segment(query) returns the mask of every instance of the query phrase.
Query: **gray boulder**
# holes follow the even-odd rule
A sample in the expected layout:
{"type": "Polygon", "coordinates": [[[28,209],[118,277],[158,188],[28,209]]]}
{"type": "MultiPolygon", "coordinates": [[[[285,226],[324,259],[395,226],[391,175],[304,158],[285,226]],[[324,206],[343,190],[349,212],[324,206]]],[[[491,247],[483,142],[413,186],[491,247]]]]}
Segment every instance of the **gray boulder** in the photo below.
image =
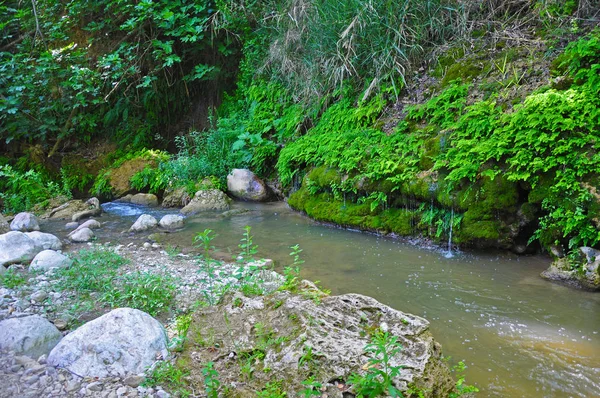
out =
{"type": "Polygon", "coordinates": [[[35,359],[47,354],[58,344],[62,337],[60,332],[54,325],[44,318],[38,315],[33,315],[21,318],[12,318],[0,321],[0,350],[13,351],[20,355],[25,355],[35,359]]]}
{"type": "Polygon", "coordinates": [[[158,206],[158,198],[153,194],[138,193],[138,194],[133,195],[130,199],[131,204],[135,204],[153,207],[158,206]]]}
{"type": "Polygon", "coordinates": [[[80,225],[77,226],[74,231],[71,232],[68,236],[69,238],[76,233],[81,230],[86,228],[91,230],[100,228],[101,224],[97,221],[93,219],[89,219],[80,225]]]}
{"type": "Polygon", "coordinates": [[[245,169],[233,169],[231,173],[227,176],[227,189],[230,194],[236,198],[248,201],[266,201],[269,196],[269,192],[265,183],[249,170],[245,169]]]}
{"type": "Polygon", "coordinates": [[[84,203],[87,205],[88,209],[73,214],[71,218],[73,222],[83,219],[100,215],[102,213],[102,209],[100,203],[98,199],[94,197],[89,199],[84,203]]]}
{"type": "Polygon", "coordinates": [[[92,230],[88,228],[82,228],[75,231],[69,235],[69,239],[73,242],[78,243],[82,243],[91,241],[95,236],[92,230]]]}
{"type": "MultiPolygon", "coordinates": [[[[325,385],[333,380],[341,380],[343,385],[353,373],[364,375],[374,352],[365,352],[365,346],[371,342],[371,334],[376,330],[383,330],[396,338],[403,348],[390,358],[390,366],[401,367],[400,372],[392,381],[396,388],[405,393],[411,388],[422,390],[425,397],[447,397],[455,385],[443,357],[440,345],[436,343],[429,329],[429,322],[422,318],[395,310],[369,297],[356,294],[326,297],[310,282],[301,282],[302,295],[294,295],[288,292],[276,292],[268,296],[248,297],[239,292],[226,296],[219,305],[200,309],[194,316],[187,336],[188,342],[181,357],[190,364],[190,380],[202,378],[202,364],[212,361],[222,383],[238,381],[241,370],[241,362],[228,360],[230,353],[251,353],[259,349],[265,353],[261,366],[271,372],[256,372],[235,391],[240,396],[253,396],[253,392],[260,391],[272,380],[285,380],[284,389],[290,397],[304,389],[302,382],[312,374],[316,381],[325,385]],[[209,350],[197,349],[207,337],[220,343],[209,350]],[[266,345],[266,335],[272,342],[281,336],[286,338],[285,343],[266,345]],[[320,297],[320,304],[306,296],[320,297]]],[[[342,397],[336,386],[329,385],[323,395],[342,397]]]]}
{"type": "Polygon", "coordinates": [[[226,194],[219,190],[213,189],[203,190],[198,191],[188,205],[187,205],[179,211],[185,215],[193,214],[204,211],[217,210],[229,210],[231,199],[226,194]]]}
{"type": "Polygon", "coordinates": [[[40,229],[38,221],[34,214],[23,212],[16,215],[10,225],[10,229],[13,231],[27,232],[32,231],[39,231],[40,229]]]}
{"type": "Polygon", "coordinates": [[[158,222],[155,217],[147,214],[141,214],[138,218],[134,224],[130,227],[129,232],[141,232],[146,231],[150,229],[157,228],[158,222]]]}
{"type": "Polygon", "coordinates": [[[65,229],[70,230],[74,230],[78,228],[79,224],[78,222],[70,222],[65,225],[65,229]]]}
{"type": "Polygon", "coordinates": [[[32,239],[24,233],[16,231],[12,231],[0,236],[0,268],[11,264],[31,261],[39,251],[33,239],[32,239]]]}
{"type": "Polygon", "coordinates": [[[3,234],[10,231],[10,227],[8,223],[5,219],[1,213],[0,215],[0,234],[3,234]]]}
{"type": "Polygon", "coordinates": [[[162,325],[149,315],[139,310],[128,308],[118,308],[82,326],[66,336],[49,354],[47,361],[50,365],[66,369],[75,374],[85,377],[97,377],[120,376],[143,373],[161,355],[164,359],[168,355],[167,348],[167,335],[162,325]]]}
{"type": "Polygon", "coordinates": [[[185,187],[181,187],[174,190],[166,190],[164,196],[161,206],[165,208],[169,208],[182,207],[186,206],[191,200],[190,196],[187,191],[185,187]]]}
{"type": "Polygon", "coordinates": [[[44,250],[37,254],[30,264],[29,270],[32,271],[47,271],[53,268],[65,268],[71,265],[73,261],[68,257],[62,254],[52,250],[44,250]]]}
{"type": "Polygon", "coordinates": [[[62,248],[62,244],[59,238],[51,234],[47,233],[43,233],[38,231],[24,233],[27,236],[33,240],[38,252],[45,250],[59,250],[62,248]]]}
{"type": "Polygon", "coordinates": [[[169,230],[179,229],[184,227],[184,222],[185,218],[184,217],[180,215],[169,214],[164,216],[163,216],[159,222],[160,227],[169,230]]]}

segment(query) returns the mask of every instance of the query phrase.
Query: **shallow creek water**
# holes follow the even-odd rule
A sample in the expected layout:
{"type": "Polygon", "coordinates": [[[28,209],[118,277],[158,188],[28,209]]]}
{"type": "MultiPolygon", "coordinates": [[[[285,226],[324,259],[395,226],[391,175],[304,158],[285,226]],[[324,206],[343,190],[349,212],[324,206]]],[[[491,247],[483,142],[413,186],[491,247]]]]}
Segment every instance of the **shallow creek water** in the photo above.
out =
{"type": "MultiPolygon", "coordinates": [[[[443,346],[444,355],[452,357],[451,365],[463,360],[468,367],[466,371],[467,382],[479,386],[482,397],[600,397],[600,295],[571,289],[544,281],[538,275],[551,261],[542,256],[524,257],[503,253],[458,253],[447,259],[443,250],[421,247],[400,241],[321,225],[291,210],[284,203],[258,204],[235,203],[234,208],[247,208],[250,212],[229,218],[219,218],[216,213],[188,219],[185,230],[165,236],[164,243],[189,252],[195,234],[209,228],[217,234],[214,244],[223,253],[237,253],[244,226],[251,225],[255,243],[259,246],[258,256],[272,258],[279,268],[290,263],[290,246],[298,243],[303,250],[302,277],[312,280],[318,280],[334,294],[357,293],[369,295],[394,308],[427,318],[431,323],[432,333],[443,346]]],[[[120,232],[127,229],[143,211],[158,216],[175,211],[145,209],[131,205],[113,203],[104,205],[106,212],[99,220],[106,223],[97,234],[101,242],[124,243],[143,240],[145,235],[135,237],[120,232]]],[[[48,226],[60,236],[64,223],[51,222],[48,226]]]]}

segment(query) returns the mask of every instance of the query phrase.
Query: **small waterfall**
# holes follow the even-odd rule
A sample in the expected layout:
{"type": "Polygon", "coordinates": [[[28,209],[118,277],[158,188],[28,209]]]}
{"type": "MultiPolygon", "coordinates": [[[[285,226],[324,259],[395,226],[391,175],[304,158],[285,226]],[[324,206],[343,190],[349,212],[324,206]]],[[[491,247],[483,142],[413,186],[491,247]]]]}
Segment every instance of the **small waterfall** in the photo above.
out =
{"type": "Polygon", "coordinates": [[[453,257],[452,250],[452,238],[453,226],[453,222],[454,212],[452,207],[451,212],[451,214],[449,232],[448,244],[448,248],[447,252],[445,256],[447,258],[451,258],[453,257]]]}

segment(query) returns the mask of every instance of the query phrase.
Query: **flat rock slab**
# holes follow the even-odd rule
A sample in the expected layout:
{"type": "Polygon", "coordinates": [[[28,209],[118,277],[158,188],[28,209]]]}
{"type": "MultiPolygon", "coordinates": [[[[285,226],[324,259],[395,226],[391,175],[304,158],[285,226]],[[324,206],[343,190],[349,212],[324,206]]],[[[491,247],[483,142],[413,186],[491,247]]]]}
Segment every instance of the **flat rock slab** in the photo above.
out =
{"type": "Polygon", "coordinates": [[[44,318],[38,315],[26,316],[28,317],[6,319],[0,322],[0,350],[13,351],[20,355],[25,355],[35,359],[39,358],[40,356],[49,354],[50,352],[62,338],[62,334],[54,325],[44,318]]]}
{"type": "Polygon", "coordinates": [[[167,335],[162,325],[149,315],[139,310],[128,308],[119,308],[85,324],[66,336],[51,352],[48,357],[48,363],[54,366],[67,369],[76,374],[86,377],[98,377],[136,375],[144,372],[159,357],[167,357],[167,335]]]}
{"type": "MultiPolygon", "coordinates": [[[[424,397],[445,397],[453,390],[454,384],[447,366],[442,358],[441,348],[429,331],[429,323],[425,319],[390,308],[369,297],[353,294],[321,298],[320,304],[314,297],[319,297],[319,290],[308,282],[303,282],[307,287],[299,296],[286,292],[276,292],[268,296],[246,297],[240,292],[229,295],[217,306],[201,309],[194,316],[188,334],[188,343],[182,359],[190,364],[192,386],[199,391],[204,391],[202,365],[213,361],[222,383],[238,382],[243,361],[232,360],[230,354],[249,355],[261,351],[264,355],[263,361],[255,361],[253,377],[239,385],[238,396],[254,396],[255,391],[260,391],[272,380],[285,380],[283,387],[290,397],[305,389],[301,383],[313,374],[316,381],[325,384],[335,379],[346,385],[352,373],[365,374],[372,354],[364,351],[376,331],[384,331],[397,338],[403,349],[390,359],[391,366],[401,366],[400,374],[392,379],[399,391],[406,392],[411,385],[424,391],[424,397]]],[[[341,396],[334,386],[327,394],[331,396],[341,396]]]]}

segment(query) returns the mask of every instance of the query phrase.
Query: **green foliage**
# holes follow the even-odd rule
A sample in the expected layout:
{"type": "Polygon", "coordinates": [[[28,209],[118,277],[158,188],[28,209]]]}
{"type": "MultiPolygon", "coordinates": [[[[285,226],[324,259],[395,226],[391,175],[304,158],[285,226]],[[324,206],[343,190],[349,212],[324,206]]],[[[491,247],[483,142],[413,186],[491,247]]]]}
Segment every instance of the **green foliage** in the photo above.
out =
{"type": "Polygon", "coordinates": [[[4,272],[0,274],[0,285],[9,289],[17,289],[22,286],[27,282],[26,278],[19,272],[13,269],[9,269],[4,272]]]}
{"type": "Polygon", "coordinates": [[[122,266],[127,264],[127,260],[109,249],[100,248],[98,249],[85,249],[78,252],[74,257],[74,262],[70,267],[61,269],[57,272],[60,279],[58,286],[61,290],[71,290],[81,294],[88,294],[94,292],[106,292],[111,290],[113,285],[113,280],[117,278],[117,270],[122,266]]]}
{"type": "Polygon", "coordinates": [[[238,246],[241,250],[238,258],[240,262],[245,263],[253,260],[254,256],[257,252],[258,246],[253,244],[253,237],[251,234],[251,226],[244,226],[244,234],[238,246]]]}
{"type": "Polygon", "coordinates": [[[315,397],[320,397],[322,393],[321,394],[322,383],[317,382],[313,376],[312,376],[302,382],[302,385],[307,387],[299,393],[306,398],[315,397]]]}
{"type": "Polygon", "coordinates": [[[456,398],[467,395],[467,396],[471,396],[475,393],[479,392],[479,389],[472,385],[465,384],[465,380],[464,371],[466,367],[462,361],[455,365],[452,369],[456,374],[458,378],[455,385],[455,389],[449,395],[450,398],[456,398]]]}
{"type": "Polygon", "coordinates": [[[205,364],[201,371],[204,377],[205,392],[209,398],[218,398],[219,394],[219,389],[221,384],[218,378],[218,372],[214,368],[214,362],[209,362],[205,364]]]}
{"type": "Polygon", "coordinates": [[[54,182],[46,175],[31,169],[23,173],[9,165],[0,165],[0,198],[4,204],[4,210],[8,212],[17,213],[23,211],[30,210],[35,206],[43,209],[48,203],[50,199],[61,196],[67,199],[71,198],[71,193],[67,181],[64,179],[59,183],[54,182]]]}
{"type": "Polygon", "coordinates": [[[257,392],[255,396],[262,398],[283,398],[287,397],[287,393],[283,390],[281,380],[276,382],[268,382],[262,390],[257,392]]]}
{"type": "Polygon", "coordinates": [[[210,253],[211,250],[214,250],[214,246],[212,246],[212,242],[216,236],[211,229],[205,229],[204,231],[196,234],[194,238],[194,244],[199,247],[203,250],[203,258],[206,262],[211,260],[210,253]]]}
{"type": "Polygon", "coordinates": [[[402,397],[401,392],[393,385],[393,379],[399,375],[402,366],[393,365],[392,361],[402,348],[401,344],[397,341],[397,337],[393,336],[386,332],[378,331],[372,336],[372,341],[364,349],[365,353],[373,355],[368,362],[368,368],[365,374],[361,376],[357,374],[352,375],[349,380],[353,387],[357,397],[372,397],[383,396],[402,397]]]}
{"type": "Polygon", "coordinates": [[[160,275],[148,272],[137,271],[133,273],[127,274],[113,282],[115,286],[110,290],[106,291],[101,300],[105,303],[112,307],[129,307],[141,310],[153,316],[155,316],[168,309],[173,302],[177,290],[177,286],[173,278],[165,275],[160,275]]]}
{"type": "Polygon", "coordinates": [[[186,389],[186,384],[185,379],[189,374],[189,372],[178,367],[167,361],[161,361],[153,368],[151,373],[146,378],[142,385],[146,387],[155,387],[159,386],[168,388],[170,392],[176,394],[179,396],[184,398],[190,396],[191,392],[186,389]]]}

